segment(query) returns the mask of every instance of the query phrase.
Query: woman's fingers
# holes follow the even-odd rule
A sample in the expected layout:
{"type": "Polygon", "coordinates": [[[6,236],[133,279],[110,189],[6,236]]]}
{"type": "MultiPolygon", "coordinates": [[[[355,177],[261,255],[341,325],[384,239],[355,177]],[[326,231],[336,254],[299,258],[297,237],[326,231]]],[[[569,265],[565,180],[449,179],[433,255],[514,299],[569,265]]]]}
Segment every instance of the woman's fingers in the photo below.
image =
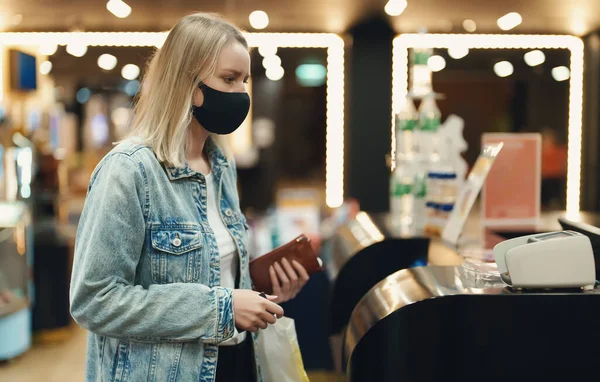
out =
{"type": "Polygon", "coordinates": [[[286,273],[278,262],[275,262],[274,265],[275,270],[280,282],[281,287],[284,291],[288,291],[290,286],[290,280],[287,275],[286,273]]]}
{"type": "Polygon", "coordinates": [[[291,285],[291,291],[296,292],[298,288],[299,284],[299,278],[296,272],[290,263],[287,259],[283,258],[282,260],[282,264],[287,276],[290,281],[291,285]]]}
{"type": "Polygon", "coordinates": [[[273,266],[272,266],[270,267],[269,268],[269,273],[271,281],[273,288],[273,294],[277,296],[282,296],[282,291],[279,279],[273,266]]]}
{"type": "Polygon", "coordinates": [[[303,285],[309,280],[309,275],[305,268],[299,263],[293,259],[292,264],[296,270],[298,275],[299,275],[303,285]]]}

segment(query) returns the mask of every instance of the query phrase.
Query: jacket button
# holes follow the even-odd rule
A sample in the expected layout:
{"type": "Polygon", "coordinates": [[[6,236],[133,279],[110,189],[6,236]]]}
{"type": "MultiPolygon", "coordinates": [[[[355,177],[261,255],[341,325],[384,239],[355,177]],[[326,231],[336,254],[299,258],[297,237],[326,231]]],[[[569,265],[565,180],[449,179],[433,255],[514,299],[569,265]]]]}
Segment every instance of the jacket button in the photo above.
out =
{"type": "Polygon", "coordinates": [[[181,239],[177,237],[172,241],[173,246],[178,247],[182,244],[181,239]]]}
{"type": "Polygon", "coordinates": [[[229,217],[231,217],[233,213],[231,209],[227,209],[225,212],[225,215],[229,217]]]}

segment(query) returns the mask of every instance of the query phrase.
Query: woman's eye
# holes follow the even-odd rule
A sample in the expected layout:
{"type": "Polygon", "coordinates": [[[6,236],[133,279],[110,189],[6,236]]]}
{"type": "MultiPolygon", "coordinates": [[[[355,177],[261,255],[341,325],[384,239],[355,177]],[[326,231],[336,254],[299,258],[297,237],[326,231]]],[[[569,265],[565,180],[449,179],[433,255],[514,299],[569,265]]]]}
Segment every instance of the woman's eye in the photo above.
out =
{"type": "Polygon", "coordinates": [[[235,82],[235,78],[231,77],[226,78],[224,79],[226,83],[231,84],[235,82]]]}

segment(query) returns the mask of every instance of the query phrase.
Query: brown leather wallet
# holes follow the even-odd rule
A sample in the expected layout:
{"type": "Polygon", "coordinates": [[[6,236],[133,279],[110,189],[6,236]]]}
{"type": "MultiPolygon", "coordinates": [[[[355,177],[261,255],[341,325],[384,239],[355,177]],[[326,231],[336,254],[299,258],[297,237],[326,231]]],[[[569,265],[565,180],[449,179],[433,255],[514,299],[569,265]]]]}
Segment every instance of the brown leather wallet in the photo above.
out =
{"type": "Polygon", "coordinates": [[[281,263],[282,258],[287,259],[290,263],[294,260],[302,265],[309,275],[322,271],[322,267],[315,252],[312,247],[309,238],[304,235],[301,235],[289,242],[260,257],[253,260],[249,263],[250,274],[254,285],[255,290],[269,294],[273,293],[269,270],[270,266],[277,262],[281,263]]]}

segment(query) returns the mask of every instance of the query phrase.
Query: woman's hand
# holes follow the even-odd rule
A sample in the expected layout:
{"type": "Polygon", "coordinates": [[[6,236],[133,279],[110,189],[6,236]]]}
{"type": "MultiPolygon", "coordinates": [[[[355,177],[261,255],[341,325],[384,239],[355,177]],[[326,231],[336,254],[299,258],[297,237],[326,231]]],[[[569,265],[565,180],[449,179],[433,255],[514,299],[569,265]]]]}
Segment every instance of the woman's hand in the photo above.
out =
{"type": "Polygon", "coordinates": [[[273,301],[280,303],[288,301],[294,298],[304,286],[309,279],[309,275],[301,264],[295,261],[290,262],[284,258],[280,264],[276,262],[269,270],[271,280],[273,287],[273,293],[278,297],[273,301]]]}
{"type": "Polygon", "coordinates": [[[238,329],[245,330],[252,332],[256,332],[260,329],[266,329],[269,324],[274,324],[277,318],[283,317],[284,312],[282,308],[274,302],[278,297],[267,295],[265,299],[258,292],[249,290],[237,289],[233,291],[233,306],[235,321],[235,325],[238,329]]]}

